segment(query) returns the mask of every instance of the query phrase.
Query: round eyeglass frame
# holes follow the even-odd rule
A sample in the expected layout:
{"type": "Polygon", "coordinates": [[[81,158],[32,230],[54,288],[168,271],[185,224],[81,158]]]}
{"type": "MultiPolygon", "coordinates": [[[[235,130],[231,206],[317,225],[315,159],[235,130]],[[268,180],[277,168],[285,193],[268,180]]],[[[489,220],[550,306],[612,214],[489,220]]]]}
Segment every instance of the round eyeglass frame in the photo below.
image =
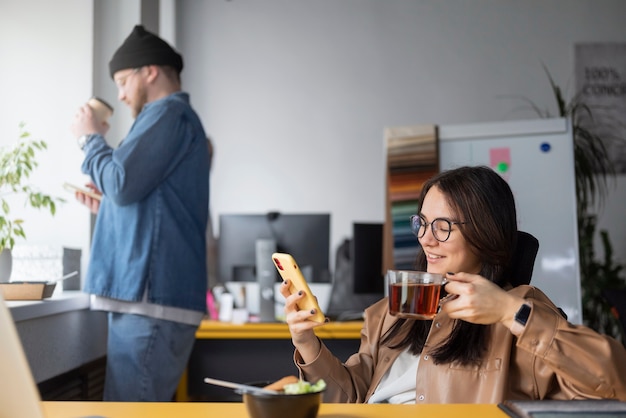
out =
{"type": "Polygon", "coordinates": [[[412,215],[410,218],[411,231],[417,238],[421,238],[425,235],[427,227],[430,225],[433,236],[436,240],[440,242],[444,242],[448,240],[452,231],[452,225],[462,225],[468,222],[462,222],[452,221],[448,219],[444,218],[436,218],[430,222],[426,222],[424,218],[420,215],[412,215]],[[438,222],[444,222],[448,224],[447,233],[444,240],[439,238],[438,234],[444,233],[442,229],[437,229],[434,224],[438,222]]]}

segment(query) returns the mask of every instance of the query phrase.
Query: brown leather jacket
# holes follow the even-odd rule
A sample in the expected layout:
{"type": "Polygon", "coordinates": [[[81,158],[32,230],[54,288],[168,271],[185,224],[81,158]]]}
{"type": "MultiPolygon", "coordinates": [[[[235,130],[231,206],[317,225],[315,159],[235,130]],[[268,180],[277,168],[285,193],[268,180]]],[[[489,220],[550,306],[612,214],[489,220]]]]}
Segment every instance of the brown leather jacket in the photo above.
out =
{"type": "MultiPolygon", "coordinates": [[[[560,399],[613,398],[626,401],[626,349],[615,339],[597,333],[586,327],[569,323],[560,314],[552,302],[539,290],[531,286],[521,286],[508,291],[532,301],[533,307],[523,333],[517,338],[502,324],[491,325],[489,350],[480,366],[461,366],[454,364],[435,365],[429,357],[429,347],[437,346],[449,333],[454,322],[441,312],[435,318],[423,352],[421,356],[416,378],[416,403],[497,403],[506,399],[560,399]]],[[[381,337],[397,319],[389,314],[387,299],[383,299],[366,310],[359,351],[343,363],[330,352],[324,344],[316,360],[305,365],[296,350],[294,358],[304,380],[313,381],[323,378],[328,386],[324,398],[324,402],[343,402],[362,403],[367,401],[402,349],[391,349],[379,344],[381,337]]]]}

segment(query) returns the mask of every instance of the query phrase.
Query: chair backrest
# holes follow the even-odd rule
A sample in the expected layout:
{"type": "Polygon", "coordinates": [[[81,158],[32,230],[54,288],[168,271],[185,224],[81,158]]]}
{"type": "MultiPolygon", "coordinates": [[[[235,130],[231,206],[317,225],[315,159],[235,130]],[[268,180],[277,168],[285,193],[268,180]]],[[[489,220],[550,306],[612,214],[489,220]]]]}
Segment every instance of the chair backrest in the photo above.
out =
{"type": "Polygon", "coordinates": [[[539,241],[532,235],[523,231],[518,231],[517,242],[513,254],[513,258],[509,268],[506,273],[506,277],[508,277],[510,282],[513,286],[517,286],[530,283],[535,261],[539,247],[539,241]]]}
{"type": "Polygon", "coordinates": [[[619,321],[621,325],[622,329],[622,342],[626,347],[626,289],[605,289],[602,291],[602,295],[612,308],[613,313],[619,321]]]}

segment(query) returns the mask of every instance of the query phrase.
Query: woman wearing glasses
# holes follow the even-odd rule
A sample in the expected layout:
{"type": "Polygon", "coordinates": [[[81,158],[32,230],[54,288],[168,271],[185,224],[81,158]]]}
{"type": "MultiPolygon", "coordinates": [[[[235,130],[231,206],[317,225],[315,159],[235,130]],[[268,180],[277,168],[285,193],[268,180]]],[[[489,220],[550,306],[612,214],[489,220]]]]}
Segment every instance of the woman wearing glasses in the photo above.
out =
{"type": "Polygon", "coordinates": [[[517,236],[517,223],[514,198],[509,185],[489,167],[462,167],[436,175],[425,184],[418,202],[418,214],[411,218],[412,228],[421,245],[417,255],[416,269],[446,275],[448,282],[444,288],[448,294],[437,316],[432,321],[401,319],[389,314],[387,298],[366,309],[359,351],[342,364],[315,335],[313,329],[321,324],[307,320],[313,313],[297,309],[297,304],[303,295],[289,295],[287,283],[280,288],[286,299],[286,318],[296,350],[294,359],[303,379],[314,382],[323,378],[328,385],[325,402],[414,403],[497,403],[506,399],[561,399],[612,398],[626,400],[626,350],[619,342],[583,326],[570,324],[551,301],[538,289],[525,285],[513,288],[505,272],[511,259],[517,236]]]}

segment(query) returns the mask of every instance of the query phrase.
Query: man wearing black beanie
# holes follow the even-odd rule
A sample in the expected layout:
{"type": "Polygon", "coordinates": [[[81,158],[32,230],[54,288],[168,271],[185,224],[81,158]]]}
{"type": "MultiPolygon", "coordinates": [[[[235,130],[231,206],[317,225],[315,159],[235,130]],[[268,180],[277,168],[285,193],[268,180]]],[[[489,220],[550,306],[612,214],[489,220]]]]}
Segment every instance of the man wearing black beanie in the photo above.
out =
{"type": "Polygon", "coordinates": [[[195,339],[195,332],[206,310],[207,273],[205,232],[207,227],[209,200],[209,154],[207,136],[197,115],[191,107],[188,94],[181,91],[180,76],[183,66],[183,57],[161,38],[138,25],[115,52],[109,64],[110,73],[118,89],[118,99],[129,106],[135,120],[129,132],[117,148],[110,147],[104,139],[109,127],[107,123],[97,121],[91,108],[85,104],[78,111],[71,129],[86,156],[80,169],[92,179],[88,186],[101,197],[101,201],[78,191],[75,197],[97,214],[84,290],[92,295],[92,308],[108,311],[109,325],[104,401],[171,401],[186,365],[195,339]]]}
{"type": "Polygon", "coordinates": [[[117,49],[109,63],[110,76],[114,78],[115,73],[121,70],[132,68],[138,68],[148,65],[156,65],[169,66],[176,70],[177,74],[181,72],[183,68],[183,63],[182,56],[178,53],[166,42],[152,33],[145,30],[143,26],[137,25],[119,48],[117,49]]]}

